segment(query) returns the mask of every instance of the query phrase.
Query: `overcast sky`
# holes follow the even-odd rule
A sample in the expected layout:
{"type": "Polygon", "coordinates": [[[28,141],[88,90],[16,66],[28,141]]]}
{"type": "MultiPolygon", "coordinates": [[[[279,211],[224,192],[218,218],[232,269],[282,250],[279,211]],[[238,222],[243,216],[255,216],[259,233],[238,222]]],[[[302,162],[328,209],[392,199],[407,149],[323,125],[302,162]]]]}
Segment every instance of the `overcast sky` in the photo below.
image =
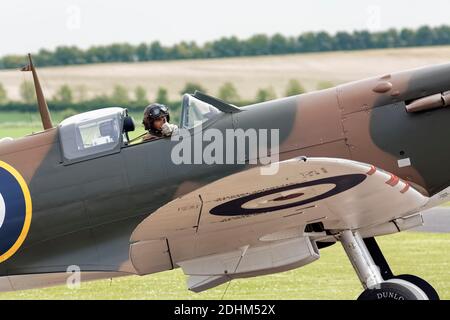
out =
{"type": "Polygon", "coordinates": [[[133,44],[158,40],[167,45],[184,40],[196,40],[199,44],[224,36],[235,35],[243,39],[256,33],[273,34],[279,32],[285,35],[297,35],[303,32],[324,30],[333,33],[342,30],[348,31],[366,29],[374,31],[387,29],[391,27],[417,27],[424,24],[433,26],[450,23],[450,0],[375,0],[371,1],[359,0],[312,0],[308,1],[292,0],[227,0],[223,1],[211,0],[125,0],[113,0],[107,1],[93,0],[0,0],[0,54],[36,52],[40,48],[52,49],[59,45],[76,45],[83,48],[98,44],[107,44],[115,42],[128,42],[133,44]]]}

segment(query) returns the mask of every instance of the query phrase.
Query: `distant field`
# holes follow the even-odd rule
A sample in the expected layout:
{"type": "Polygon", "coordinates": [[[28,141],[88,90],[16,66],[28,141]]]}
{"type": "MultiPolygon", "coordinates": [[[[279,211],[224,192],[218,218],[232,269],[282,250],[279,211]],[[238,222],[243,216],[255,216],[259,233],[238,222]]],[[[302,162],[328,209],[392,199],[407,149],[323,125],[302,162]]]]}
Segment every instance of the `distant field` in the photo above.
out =
{"type": "MultiPolygon", "coordinates": [[[[147,91],[151,100],[160,86],[167,88],[171,99],[179,99],[179,92],[188,81],[199,83],[207,89],[209,93],[216,94],[222,84],[229,81],[237,87],[242,99],[254,99],[257,89],[272,86],[279,97],[284,96],[285,88],[290,79],[298,79],[307,90],[314,90],[320,81],[329,81],[336,84],[391,72],[433,64],[450,62],[450,46],[431,47],[319,53],[273,56],[249,57],[205,60],[191,60],[137,63],[123,63],[44,68],[38,69],[45,93],[50,96],[63,84],[69,84],[77,94],[77,88],[84,86],[88,96],[109,93],[115,84],[121,84],[132,90],[138,85],[142,85],[147,91]]],[[[0,82],[4,84],[11,98],[18,99],[20,83],[25,79],[31,80],[30,74],[12,70],[0,71],[0,82]]]]}
{"type": "MultiPolygon", "coordinates": [[[[362,290],[358,279],[340,244],[321,250],[322,257],[316,262],[302,268],[278,274],[255,278],[234,280],[230,284],[224,299],[355,299],[362,290]]],[[[69,289],[65,286],[6,293],[0,293],[0,299],[221,299],[228,284],[223,285],[200,294],[196,294],[188,291],[185,284],[186,278],[180,269],[142,277],[134,276],[83,283],[79,289],[69,289]]],[[[395,274],[411,273],[424,278],[436,288],[442,299],[450,299],[450,257],[448,253],[450,246],[450,234],[431,234],[407,232],[379,238],[379,242],[395,274]]]]}

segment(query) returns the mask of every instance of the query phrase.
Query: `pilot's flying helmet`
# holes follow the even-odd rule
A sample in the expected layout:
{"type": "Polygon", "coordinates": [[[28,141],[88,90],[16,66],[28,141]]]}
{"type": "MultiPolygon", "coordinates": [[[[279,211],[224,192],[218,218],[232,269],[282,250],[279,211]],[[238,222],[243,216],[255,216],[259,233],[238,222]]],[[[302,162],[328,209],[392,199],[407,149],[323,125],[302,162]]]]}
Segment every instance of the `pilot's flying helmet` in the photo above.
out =
{"type": "Polygon", "coordinates": [[[144,118],[143,123],[145,127],[146,131],[147,130],[153,129],[150,127],[153,121],[162,117],[166,117],[167,122],[170,122],[170,117],[168,109],[168,107],[162,104],[154,103],[146,107],[144,111],[144,118]]]}

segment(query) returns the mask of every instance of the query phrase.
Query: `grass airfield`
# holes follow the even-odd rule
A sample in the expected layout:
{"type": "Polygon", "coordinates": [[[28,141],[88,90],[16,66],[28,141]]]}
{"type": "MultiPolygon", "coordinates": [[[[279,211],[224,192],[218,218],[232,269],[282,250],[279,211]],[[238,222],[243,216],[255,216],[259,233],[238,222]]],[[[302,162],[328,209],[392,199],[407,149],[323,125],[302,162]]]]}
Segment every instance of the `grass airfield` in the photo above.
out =
{"type": "MultiPolygon", "coordinates": [[[[354,52],[325,53],[269,57],[243,58],[197,61],[153,62],[142,64],[112,64],[66,67],[42,68],[41,76],[46,93],[50,96],[60,84],[86,85],[92,94],[102,93],[112,88],[114,84],[130,83],[130,90],[136,85],[142,85],[151,92],[155,92],[158,86],[168,87],[172,99],[179,99],[178,92],[187,80],[198,82],[206,87],[213,95],[224,81],[231,81],[236,85],[242,98],[252,98],[258,87],[273,86],[280,97],[289,78],[299,79],[307,90],[314,90],[318,82],[325,79],[336,84],[393,71],[449,61],[450,46],[442,47],[377,50],[354,52]]],[[[250,279],[239,279],[199,294],[189,292],[186,287],[186,277],[180,269],[141,277],[133,276],[82,283],[80,289],[73,289],[63,286],[14,292],[0,293],[0,299],[187,299],[356,299],[363,289],[340,244],[321,250],[321,259],[305,267],[287,272],[250,279]]],[[[450,233],[438,234],[411,232],[405,232],[395,235],[380,237],[378,241],[395,274],[414,274],[427,280],[435,287],[442,299],[450,299],[450,233]]],[[[42,130],[38,113],[22,113],[0,112],[0,138],[7,137],[17,138],[42,130]]],[[[19,85],[25,77],[16,70],[0,71],[0,78],[13,98],[17,98],[19,85]]],[[[134,135],[143,132],[140,124],[141,114],[135,114],[139,130],[134,135]]],[[[63,114],[53,114],[54,123],[62,121],[63,114]]]]}
{"type": "MultiPolygon", "coordinates": [[[[197,294],[186,290],[186,277],[180,269],[141,277],[133,276],[82,283],[79,289],[70,289],[65,286],[28,290],[17,292],[0,293],[0,299],[220,299],[234,299],[238,300],[253,299],[351,299],[356,299],[362,289],[355,273],[340,244],[321,250],[321,258],[317,261],[302,268],[292,270],[287,272],[254,278],[233,280],[229,285],[225,284],[202,293],[197,294]]],[[[419,276],[427,280],[434,286],[440,295],[441,299],[450,299],[450,234],[439,234],[407,232],[378,238],[379,243],[395,274],[402,274],[407,273],[419,276]]]]}

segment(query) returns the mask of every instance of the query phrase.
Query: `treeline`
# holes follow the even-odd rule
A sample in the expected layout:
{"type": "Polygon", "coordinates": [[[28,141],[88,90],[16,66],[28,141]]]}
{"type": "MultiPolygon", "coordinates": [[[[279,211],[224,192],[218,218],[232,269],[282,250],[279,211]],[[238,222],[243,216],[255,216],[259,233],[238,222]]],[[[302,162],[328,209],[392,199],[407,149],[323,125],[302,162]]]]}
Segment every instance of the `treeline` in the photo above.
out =
{"type": "MultiPolygon", "coordinates": [[[[101,94],[89,99],[84,91],[79,88],[74,89],[67,85],[61,85],[52,97],[47,97],[50,109],[56,111],[65,111],[72,112],[73,114],[105,107],[112,107],[114,106],[125,107],[133,111],[142,111],[151,101],[148,98],[148,93],[143,86],[137,86],[132,91],[121,85],[116,85],[110,94],[101,94]]],[[[20,86],[20,101],[10,100],[2,84],[0,82],[0,111],[32,112],[36,110],[36,97],[33,83],[29,81],[24,81],[20,86]]],[[[276,99],[277,95],[273,87],[260,88],[256,92],[254,98],[250,100],[242,99],[239,94],[238,90],[231,82],[225,82],[214,95],[223,100],[239,106],[249,105],[255,103],[276,99]]],[[[169,99],[168,90],[160,86],[156,93],[155,98],[152,102],[156,102],[168,105],[173,110],[179,110],[181,103],[180,101],[173,101],[169,99]]],[[[283,97],[305,93],[306,91],[299,81],[291,78],[282,94],[283,97]]],[[[193,93],[197,90],[208,94],[206,89],[199,84],[188,82],[179,93],[180,97],[185,93],[193,93]]],[[[330,82],[325,81],[317,83],[317,90],[324,89],[334,86],[334,84],[330,82]]]]}
{"type": "MultiPolygon", "coordinates": [[[[326,32],[312,32],[304,33],[297,37],[287,37],[280,34],[269,36],[262,34],[255,35],[247,39],[242,40],[235,37],[224,37],[218,40],[207,43],[201,46],[194,42],[181,42],[172,46],[163,46],[160,42],[142,43],[138,45],[122,44],[118,43],[105,46],[93,46],[85,50],[79,48],[75,46],[60,46],[53,51],[42,49],[34,55],[35,63],[40,66],[48,66],[71,65],[112,62],[125,62],[214,58],[248,56],[272,55],[311,52],[403,47],[443,45],[450,44],[450,26],[444,26],[435,27],[423,26],[417,29],[390,29],[386,31],[372,33],[368,31],[341,32],[331,35],[326,32]]],[[[0,59],[0,69],[17,68],[23,66],[26,61],[23,55],[7,55],[0,59]]]]}

